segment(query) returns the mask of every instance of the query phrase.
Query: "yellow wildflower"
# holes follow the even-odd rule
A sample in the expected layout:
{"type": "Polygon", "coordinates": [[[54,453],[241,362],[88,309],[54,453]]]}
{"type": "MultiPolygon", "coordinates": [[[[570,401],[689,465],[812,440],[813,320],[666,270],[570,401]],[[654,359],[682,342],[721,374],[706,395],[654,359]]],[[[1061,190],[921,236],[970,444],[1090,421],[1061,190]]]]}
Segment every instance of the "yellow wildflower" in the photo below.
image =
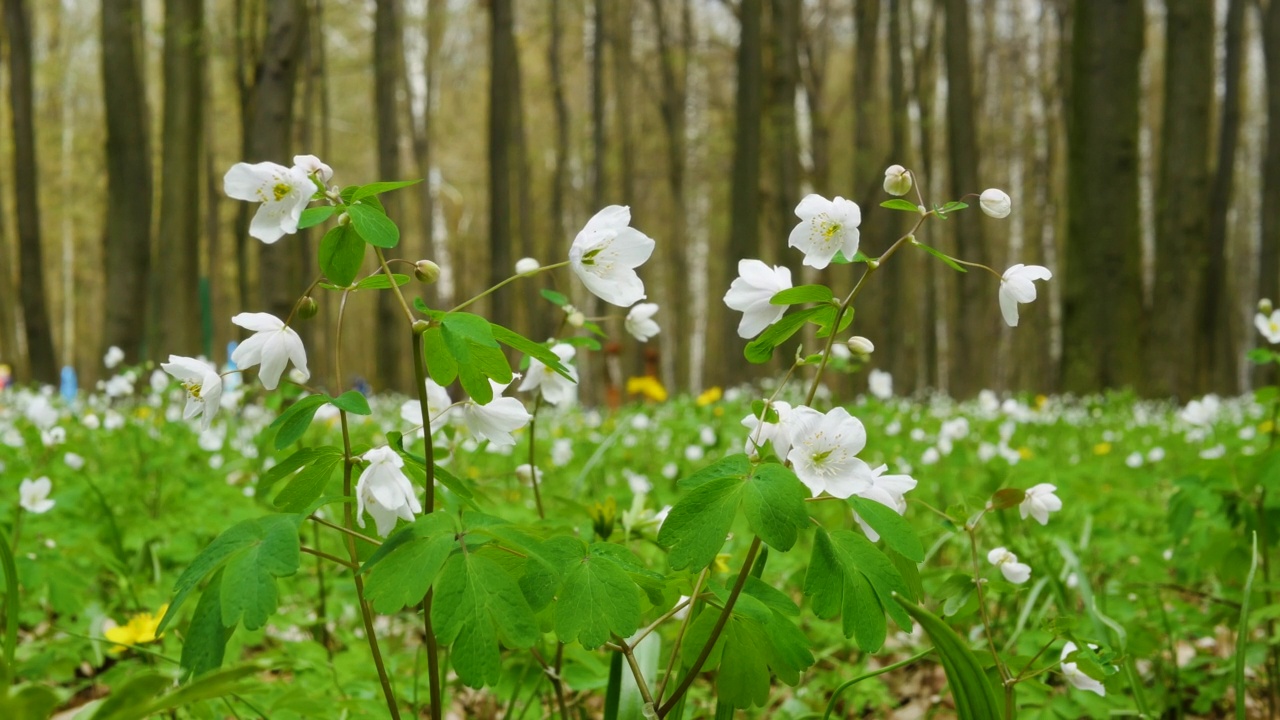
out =
{"type": "Polygon", "coordinates": [[[117,625],[104,630],[104,638],[116,644],[110,649],[110,653],[122,653],[131,646],[141,645],[155,641],[164,635],[157,635],[156,631],[168,608],[168,603],[161,606],[154,616],[148,612],[140,613],[131,617],[125,625],[117,625]]]}
{"type": "Polygon", "coordinates": [[[730,572],[729,560],[731,559],[731,555],[727,553],[720,553],[715,556],[713,563],[713,570],[717,572],[730,572]]]}
{"type": "Polygon", "coordinates": [[[1035,395],[1035,405],[1037,409],[1043,409],[1046,404],[1048,399],[1046,395],[1042,394],[1035,395]]]}
{"type": "Polygon", "coordinates": [[[696,402],[697,406],[701,407],[709,405],[718,401],[722,398],[723,394],[721,387],[717,386],[713,386],[705,391],[696,398],[696,402]]]}
{"type": "Polygon", "coordinates": [[[1023,460],[1028,460],[1032,458],[1033,454],[1031,450],[1027,446],[1019,447],[1017,451],[1019,456],[1023,460]]]}
{"type": "Polygon", "coordinates": [[[627,382],[627,394],[632,395],[642,395],[646,398],[655,402],[665,402],[668,398],[668,393],[660,381],[654,376],[642,376],[629,378],[627,382]]]}
{"type": "Polygon", "coordinates": [[[1258,432],[1264,434],[1264,435],[1269,434],[1273,431],[1274,425],[1271,420],[1266,420],[1258,425],[1258,432]]]}
{"type": "Polygon", "coordinates": [[[1110,442],[1103,442],[1095,445],[1093,449],[1094,454],[1101,456],[1109,454],[1113,448],[1110,442]]]}

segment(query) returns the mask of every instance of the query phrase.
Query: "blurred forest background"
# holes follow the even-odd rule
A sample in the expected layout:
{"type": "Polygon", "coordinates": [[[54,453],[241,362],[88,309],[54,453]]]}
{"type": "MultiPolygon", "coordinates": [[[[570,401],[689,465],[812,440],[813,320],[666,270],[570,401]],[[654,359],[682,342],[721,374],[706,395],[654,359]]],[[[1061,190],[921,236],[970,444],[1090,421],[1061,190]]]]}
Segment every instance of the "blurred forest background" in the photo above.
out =
{"type": "MultiPolygon", "coordinates": [[[[1083,392],[1126,385],[1152,397],[1240,391],[1252,380],[1242,354],[1260,341],[1251,322],[1258,297],[1280,298],[1280,0],[150,0],[4,0],[0,43],[0,361],[14,364],[17,379],[53,382],[64,364],[90,382],[101,375],[103,350],[117,344],[131,361],[178,353],[224,360],[235,312],[268,310],[282,317],[315,275],[319,228],[266,247],[246,234],[251,206],[224,197],[221,176],[236,160],[290,162],[294,153],[314,153],[335,168],[337,184],[424,177],[430,181],[386,197],[388,210],[404,229],[398,257],[434,259],[444,270],[435,286],[410,285],[432,307],[446,307],[509,275],[520,256],[559,262],[580,226],[604,204],[630,204],[634,225],[657,240],[657,252],[641,270],[662,327],[647,365],[671,389],[696,390],[749,377],[733,314],[720,301],[742,257],[791,265],[797,284],[822,279],[850,288],[858,271],[841,265],[817,275],[786,244],[796,202],[807,192],[850,197],[863,207],[863,252],[878,255],[907,227],[911,217],[879,208],[884,167],[897,162],[916,171],[930,203],[997,186],[1014,197],[1014,215],[998,222],[972,209],[926,227],[925,243],[1001,270],[1014,262],[1047,265],[1055,274],[1013,332],[999,320],[995,279],[979,271],[960,276],[922,252],[899,254],[862,297],[853,329],[876,342],[872,365],[892,372],[898,392],[933,386],[964,397],[981,389],[1083,392]]],[[[347,348],[344,364],[379,388],[410,389],[406,340],[388,292],[355,295],[352,327],[372,338],[347,348]]],[[[558,310],[536,296],[544,277],[505,289],[484,312],[539,339],[559,324],[558,310]]],[[[321,295],[321,316],[301,326],[316,379],[328,379],[335,301],[321,295]]],[[[644,350],[628,338],[615,349],[619,363],[583,357],[584,385],[645,371],[644,350]]],[[[588,297],[565,271],[558,280],[589,316],[613,311],[588,297]]]]}

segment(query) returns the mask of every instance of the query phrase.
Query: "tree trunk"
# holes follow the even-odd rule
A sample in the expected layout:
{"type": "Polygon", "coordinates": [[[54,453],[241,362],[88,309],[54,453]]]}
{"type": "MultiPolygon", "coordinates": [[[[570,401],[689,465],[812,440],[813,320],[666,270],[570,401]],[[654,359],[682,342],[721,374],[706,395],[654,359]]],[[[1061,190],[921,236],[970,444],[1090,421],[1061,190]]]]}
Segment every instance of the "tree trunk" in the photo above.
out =
{"type": "MultiPolygon", "coordinates": [[[[904,394],[911,392],[916,384],[912,371],[922,329],[915,320],[913,312],[918,303],[920,284],[916,282],[922,258],[916,253],[903,253],[886,264],[878,284],[883,285],[884,306],[881,314],[883,332],[873,339],[876,345],[876,367],[891,368],[895,375],[896,390],[904,394]]],[[[887,161],[891,164],[901,164],[910,168],[908,133],[909,129],[906,92],[906,75],[902,56],[904,39],[901,15],[904,11],[900,0],[889,0],[886,9],[888,14],[889,82],[889,144],[887,161]]],[[[910,229],[909,216],[895,213],[877,213],[886,231],[883,241],[888,242],[910,229]]]]}
{"type": "Polygon", "coordinates": [[[1268,93],[1266,105],[1268,121],[1266,150],[1262,168],[1261,228],[1262,239],[1259,263],[1258,297],[1270,299],[1274,302],[1280,301],[1280,2],[1271,0],[1262,15],[1262,32],[1268,93]]]}
{"type": "Polygon", "coordinates": [[[122,348],[128,363],[141,361],[146,330],[148,282],[151,256],[152,175],[149,136],[150,119],[147,111],[144,72],[142,4],[140,0],[103,0],[101,8],[103,79],[107,133],[106,149],[107,193],[106,227],[104,241],[107,302],[104,342],[122,348]]]}
{"type": "Polygon", "coordinates": [[[1068,184],[1063,363],[1064,391],[1082,393],[1139,383],[1143,370],[1140,342],[1142,322],[1140,222],[1138,195],[1139,63],[1143,49],[1144,12],[1141,0],[1106,2],[1077,0],[1073,7],[1068,130],[1068,184]]]}
{"type": "MultiPolygon", "coordinates": [[[[794,211],[799,199],[800,184],[799,144],[796,108],[796,95],[799,83],[799,33],[801,4],[792,0],[770,0],[770,26],[769,39],[770,59],[767,114],[769,137],[769,154],[772,161],[773,179],[772,206],[766,232],[772,237],[785,237],[796,221],[794,211]]],[[[776,251],[797,278],[801,270],[803,255],[783,246],[776,251]]]]}
{"type": "MultiPolygon", "coordinates": [[[[875,127],[879,114],[879,105],[877,101],[878,32],[881,0],[855,0],[854,9],[855,36],[854,63],[851,94],[854,113],[853,140],[853,172],[848,192],[854,200],[866,205],[872,191],[880,187],[883,168],[879,166],[883,158],[875,148],[875,127]]],[[[864,222],[868,215],[876,215],[874,207],[865,207],[864,222]]]]}
{"type": "Polygon", "coordinates": [[[156,319],[149,354],[154,358],[164,358],[171,354],[193,356],[202,353],[200,287],[200,201],[201,194],[205,59],[203,0],[165,0],[163,67],[164,95],[162,110],[162,178],[159,219],[159,241],[156,249],[157,269],[152,278],[152,314],[156,319]]]}
{"type": "Polygon", "coordinates": [[[1149,318],[1144,392],[1157,397],[1179,396],[1184,400],[1197,390],[1197,353],[1190,349],[1205,344],[1208,339],[1197,323],[1203,306],[1203,280],[1210,250],[1207,244],[1209,224],[1209,154],[1214,75],[1214,21],[1212,5],[1201,0],[1166,0],[1166,27],[1163,124],[1156,192],[1156,224],[1157,240],[1153,294],[1154,309],[1149,318]]]}
{"type": "MultiPolygon", "coordinates": [[[[399,149],[400,139],[397,94],[399,88],[402,51],[399,0],[377,0],[375,6],[375,26],[373,40],[374,72],[374,108],[379,181],[401,180],[399,149]]],[[[412,390],[409,344],[410,331],[397,298],[393,292],[377,292],[376,327],[376,374],[374,380],[375,387],[407,392],[412,390]]],[[[392,192],[380,197],[389,218],[402,223],[400,194],[392,192]]],[[[387,256],[403,256],[403,248],[384,251],[387,256]]]]}
{"type": "Polygon", "coordinates": [[[29,378],[43,383],[57,383],[59,374],[54,352],[52,330],[46,301],[40,227],[38,191],[39,183],[34,126],[33,77],[31,26],[25,0],[4,0],[4,17],[9,48],[11,117],[14,145],[15,208],[18,238],[18,279],[25,330],[29,378]]]}
{"type": "MultiPolygon", "coordinates": [[[[508,277],[513,269],[511,222],[510,159],[512,92],[509,73],[514,61],[513,12],[511,0],[492,0],[491,7],[489,139],[489,283],[494,285],[508,277]]],[[[500,325],[509,326],[512,318],[511,303],[489,302],[489,318],[500,325]]]]}

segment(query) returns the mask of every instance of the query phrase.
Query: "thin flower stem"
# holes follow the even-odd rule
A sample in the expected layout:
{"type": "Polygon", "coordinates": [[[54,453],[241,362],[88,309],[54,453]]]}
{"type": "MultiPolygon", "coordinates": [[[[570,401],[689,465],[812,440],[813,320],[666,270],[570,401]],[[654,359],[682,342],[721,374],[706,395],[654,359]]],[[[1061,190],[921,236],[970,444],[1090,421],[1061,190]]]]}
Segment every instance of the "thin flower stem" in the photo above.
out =
{"type": "Polygon", "coordinates": [[[657,711],[659,718],[663,718],[670,712],[692,685],[712,651],[721,634],[744,587],[755,559],[761,547],[762,543],[760,536],[754,536],[736,581],[712,630],[705,645],[670,698],[657,711]]]}
{"type": "Polygon", "coordinates": [[[322,275],[316,277],[308,287],[306,291],[295,302],[289,314],[284,322],[284,326],[289,326],[292,320],[304,299],[308,297],[318,284],[323,280],[324,276],[322,275]]]}
{"type": "MultiPolygon", "coordinates": [[[[542,668],[553,688],[562,720],[570,720],[562,679],[559,674],[558,668],[547,662],[540,652],[535,648],[531,647],[530,652],[542,668]]],[[[557,650],[556,662],[560,662],[563,645],[561,643],[557,650]]]]}
{"type": "Polygon", "coordinates": [[[1012,679],[1013,684],[1023,680],[1026,673],[1035,663],[1057,640],[1057,636],[1054,636],[1028,661],[1016,677],[1012,679]]]}
{"type": "Polygon", "coordinates": [[[540,267],[537,271],[520,275],[515,275],[504,280],[475,296],[465,301],[448,311],[449,312],[457,312],[467,307],[512,282],[521,278],[531,277],[539,273],[565,267],[569,265],[568,261],[562,262],[540,267]]]}
{"type": "Polygon", "coordinates": [[[986,265],[979,263],[966,261],[951,257],[950,259],[960,265],[982,269],[987,271],[998,278],[1003,279],[1003,275],[992,268],[986,265]]]}
{"type": "Polygon", "coordinates": [[[382,542],[356,531],[328,521],[321,518],[313,514],[307,518],[319,524],[349,535],[355,538],[366,542],[376,546],[381,546],[382,542]]]}
{"type": "Polygon", "coordinates": [[[374,249],[382,270],[388,279],[389,283],[405,314],[407,320],[411,325],[414,320],[413,312],[399,286],[395,281],[394,273],[390,270],[387,260],[381,248],[375,246],[374,249]]]}
{"type": "Polygon", "coordinates": [[[768,411],[772,406],[777,397],[788,382],[792,376],[796,368],[800,366],[801,362],[797,359],[789,368],[782,380],[775,389],[765,404],[758,419],[755,435],[752,439],[752,444],[758,452],[760,437],[762,433],[768,411]]]}
{"type": "Polygon", "coordinates": [[[967,524],[965,530],[969,536],[974,572],[974,580],[982,622],[991,653],[1007,693],[1010,688],[1010,677],[1008,671],[1000,660],[992,631],[992,627],[985,603],[983,588],[983,581],[980,576],[981,570],[977,546],[975,520],[973,524],[967,524]]]}
{"type": "Polygon", "coordinates": [[[359,567],[352,563],[325,552],[306,546],[300,546],[301,552],[313,555],[317,557],[331,561],[354,571],[358,571],[359,567]]]}
{"type": "Polygon", "coordinates": [[[634,640],[633,647],[638,644],[664,622],[668,620],[681,610],[691,605],[694,599],[691,596],[690,599],[679,602],[672,608],[657,619],[634,636],[634,640]]]}
{"type": "Polygon", "coordinates": [[[638,689],[644,701],[646,707],[654,707],[654,699],[648,687],[648,685],[636,660],[633,651],[634,645],[629,646],[622,638],[615,636],[615,641],[619,646],[630,667],[638,689]]]}
{"type": "Polygon", "coordinates": [[[692,605],[693,601],[700,596],[701,590],[708,576],[710,568],[708,565],[699,575],[694,584],[690,598],[690,611],[685,616],[675,640],[668,665],[658,686],[656,697],[660,703],[676,663],[684,637],[693,618],[692,605]]]}
{"type": "Polygon", "coordinates": [[[542,397],[540,393],[535,400],[533,411],[530,415],[529,430],[529,460],[530,478],[537,511],[540,519],[545,519],[545,514],[541,498],[538,480],[538,474],[536,462],[536,418],[542,404],[542,397]]]}
{"type": "MultiPolygon", "coordinates": [[[[325,649],[331,663],[333,658],[333,648],[330,640],[328,628],[327,599],[324,565],[318,557],[316,564],[317,590],[317,598],[316,613],[317,621],[316,625],[319,641],[325,649]]],[[[313,531],[312,535],[314,544],[319,547],[322,541],[318,525],[312,525],[313,531]]]]}

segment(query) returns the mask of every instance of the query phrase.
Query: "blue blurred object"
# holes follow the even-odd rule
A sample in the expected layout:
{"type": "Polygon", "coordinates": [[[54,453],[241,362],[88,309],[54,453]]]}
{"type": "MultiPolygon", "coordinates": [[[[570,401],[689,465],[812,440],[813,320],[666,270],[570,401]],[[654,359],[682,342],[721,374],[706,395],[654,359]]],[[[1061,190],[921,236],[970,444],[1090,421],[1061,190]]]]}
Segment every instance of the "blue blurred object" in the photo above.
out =
{"type": "Polygon", "coordinates": [[[223,367],[224,379],[223,377],[224,390],[229,391],[233,391],[239,388],[242,383],[242,376],[235,363],[231,358],[238,346],[238,341],[229,341],[226,350],[227,359],[226,363],[223,367]]]}
{"type": "Polygon", "coordinates": [[[238,347],[238,341],[231,341],[227,343],[226,351],[227,361],[226,366],[228,369],[233,370],[238,369],[233,360],[231,359],[235,351],[238,347]]]}
{"type": "Polygon", "coordinates": [[[60,395],[68,402],[72,402],[76,399],[78,392],[78,380],[76,371],[70,366],[64,366],[61,371],[60,395]]]}
{"type": "Polygon", "coordinates": [[[372,394],[372,389],[369,383],[362,377],[357,376],[354,381],[353,385],[353,389],[359,392],[363,395],[367,397],[372,394]]]}

